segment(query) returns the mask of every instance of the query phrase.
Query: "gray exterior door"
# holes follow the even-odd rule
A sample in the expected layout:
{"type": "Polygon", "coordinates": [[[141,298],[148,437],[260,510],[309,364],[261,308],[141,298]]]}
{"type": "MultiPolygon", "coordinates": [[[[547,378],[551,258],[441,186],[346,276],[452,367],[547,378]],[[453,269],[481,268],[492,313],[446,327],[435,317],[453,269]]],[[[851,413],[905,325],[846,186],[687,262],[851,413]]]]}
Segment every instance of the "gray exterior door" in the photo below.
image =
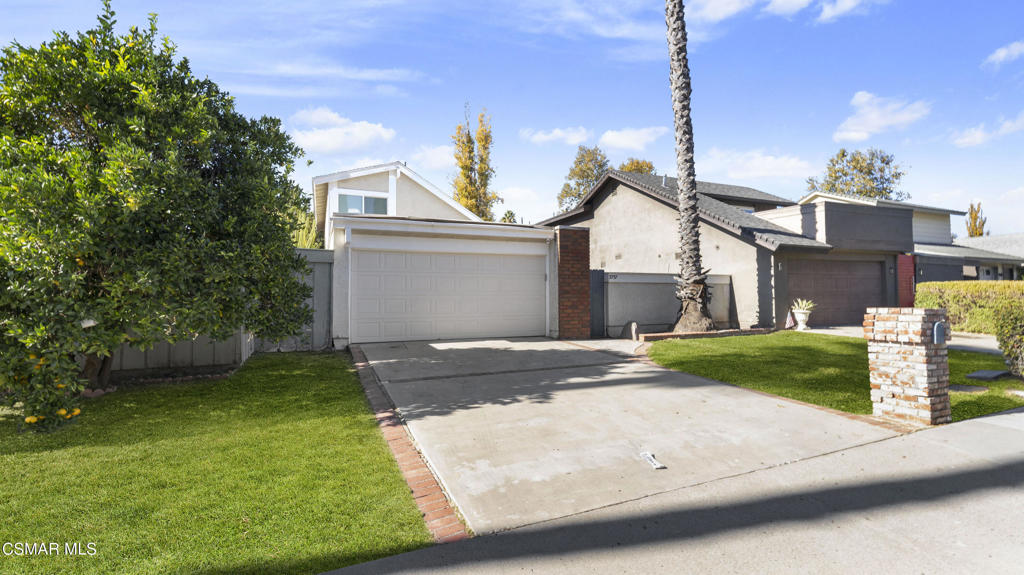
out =
{"type": "Polygon", "coordinates": [[[840,325],[858,325],[862,323],[866,308],[886,306],[883,277],[884,264],[878,261],[837,261],[807,259],[789,261],[789,301],[799,298],[813,300],[817,305],[808,322],[813,327],[840,325]]]}

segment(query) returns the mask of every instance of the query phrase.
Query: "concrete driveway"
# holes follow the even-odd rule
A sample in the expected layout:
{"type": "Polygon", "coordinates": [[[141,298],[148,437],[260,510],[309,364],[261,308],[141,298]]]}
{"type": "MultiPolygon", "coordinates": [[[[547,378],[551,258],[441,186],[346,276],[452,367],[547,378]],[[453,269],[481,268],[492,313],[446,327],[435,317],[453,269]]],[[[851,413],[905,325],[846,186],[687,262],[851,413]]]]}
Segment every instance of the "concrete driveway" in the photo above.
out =
{"type": "Polygon", "coordinates": [[[897,433],[857,419],[665,369],[623,354],[621,349],[599,350],[581,344],[543,339],[368,344],[361,346],[381,382],[408,424],[417,443],[473,530],[480,534],[528,525],[821,455],[893,437],[897,433]],[[668,469],[656,470],[639,456],[651,451],[668,469]]]}
{"type": "Polygon", "coordinates": [[[495,535],[435,546],[332,572],[342,574],[372,574],[593,573],[884,573],[889,574],[958,573],[1019,574],[1024,543],[1024,419],[1024,408],[1008,412],[930,429],[742,475],[730,477],[495,535]]]}

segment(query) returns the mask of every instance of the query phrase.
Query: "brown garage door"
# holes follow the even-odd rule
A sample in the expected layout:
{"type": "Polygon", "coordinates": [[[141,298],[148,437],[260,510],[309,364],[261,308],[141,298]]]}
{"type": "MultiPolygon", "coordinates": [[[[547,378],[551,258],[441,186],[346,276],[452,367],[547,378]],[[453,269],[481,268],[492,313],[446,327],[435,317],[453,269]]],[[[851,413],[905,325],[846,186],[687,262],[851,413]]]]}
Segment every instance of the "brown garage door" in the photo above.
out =
{"type": "Polygon", "coordinates": [[[811,316],[809,325],[816,326],[861,324],[866,308],[884,306],[885,300],[882,280],[883,263],[876,261],[835,261],[806,259],[789,261],[789,293],[790,301],[797,298],[812,299],[817,305],[811,316]]]}

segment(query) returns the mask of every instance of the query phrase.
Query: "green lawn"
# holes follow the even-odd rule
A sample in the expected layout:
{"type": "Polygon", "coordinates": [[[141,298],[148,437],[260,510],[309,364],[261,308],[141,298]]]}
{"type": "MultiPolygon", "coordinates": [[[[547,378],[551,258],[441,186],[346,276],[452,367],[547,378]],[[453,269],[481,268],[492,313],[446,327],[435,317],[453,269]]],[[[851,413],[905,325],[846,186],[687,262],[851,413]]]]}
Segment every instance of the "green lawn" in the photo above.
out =
{"type": "MultiPolygon", "coordinates": [[[[786,331],[767,335],[685,340],[667,340],[653,343],[648,355],[661,366],[721,381],[851,413],[870,414],[871,409],[866,340],[862,339],[786,331]]],[[[1006,378],[999,381],[984,383],[990,390],[984,394],[951,393],[952,417],[956,421],[1023,406],[1024,399],[1005,395],[1006,388],[1024,389],[1024,382],[1015,378],[1006,378]]],[[[979,383],[966,379],[966,374],[981,369],[1006,369],[1002,358],[994,355],[954,350],[949,350],[950,383],[968,385],[979,383]]]]}
{"type": "Polygon", "coordinates": [[[97,553],[93,557],[39,556],[31,558],[0,555],[1,573],[188,573],[192,574],[315,573],[430,545],[430,536],[368,408],[353,367],[341,354],[259,354],[228,379],[135,387],[83,403],[83,414],[75,425],[51,434],[17,433],[14,414],[0,415],[0,542],[94,542],[97,553]]]}

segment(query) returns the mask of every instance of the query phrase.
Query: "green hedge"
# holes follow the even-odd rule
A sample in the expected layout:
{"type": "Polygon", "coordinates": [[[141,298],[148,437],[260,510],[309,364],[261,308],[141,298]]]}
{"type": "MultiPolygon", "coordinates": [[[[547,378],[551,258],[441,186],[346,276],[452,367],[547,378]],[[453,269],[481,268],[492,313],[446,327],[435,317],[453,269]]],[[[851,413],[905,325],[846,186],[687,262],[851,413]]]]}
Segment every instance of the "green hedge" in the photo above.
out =
{"type": "Polygon", "coordinates": [[[1013,374],[1019,376],[1024,375],[1024,305],[1017,304],[1003,308],[1000,312],[997,319],[997,329],[996,333],[1000,349],[1003,353],[1008,367],[1013,374]]]}
{"type": "Polygon", "coordinates": [[[953,281],[949,282],[925,282],[917,285],[915,307],[932,308],[946,308],[951,325],[954,330],[995,335],[997,331],[997,320],[999,316],[999,310],[1005,306],[1024,307],[1024,281],[953,281]]]}

